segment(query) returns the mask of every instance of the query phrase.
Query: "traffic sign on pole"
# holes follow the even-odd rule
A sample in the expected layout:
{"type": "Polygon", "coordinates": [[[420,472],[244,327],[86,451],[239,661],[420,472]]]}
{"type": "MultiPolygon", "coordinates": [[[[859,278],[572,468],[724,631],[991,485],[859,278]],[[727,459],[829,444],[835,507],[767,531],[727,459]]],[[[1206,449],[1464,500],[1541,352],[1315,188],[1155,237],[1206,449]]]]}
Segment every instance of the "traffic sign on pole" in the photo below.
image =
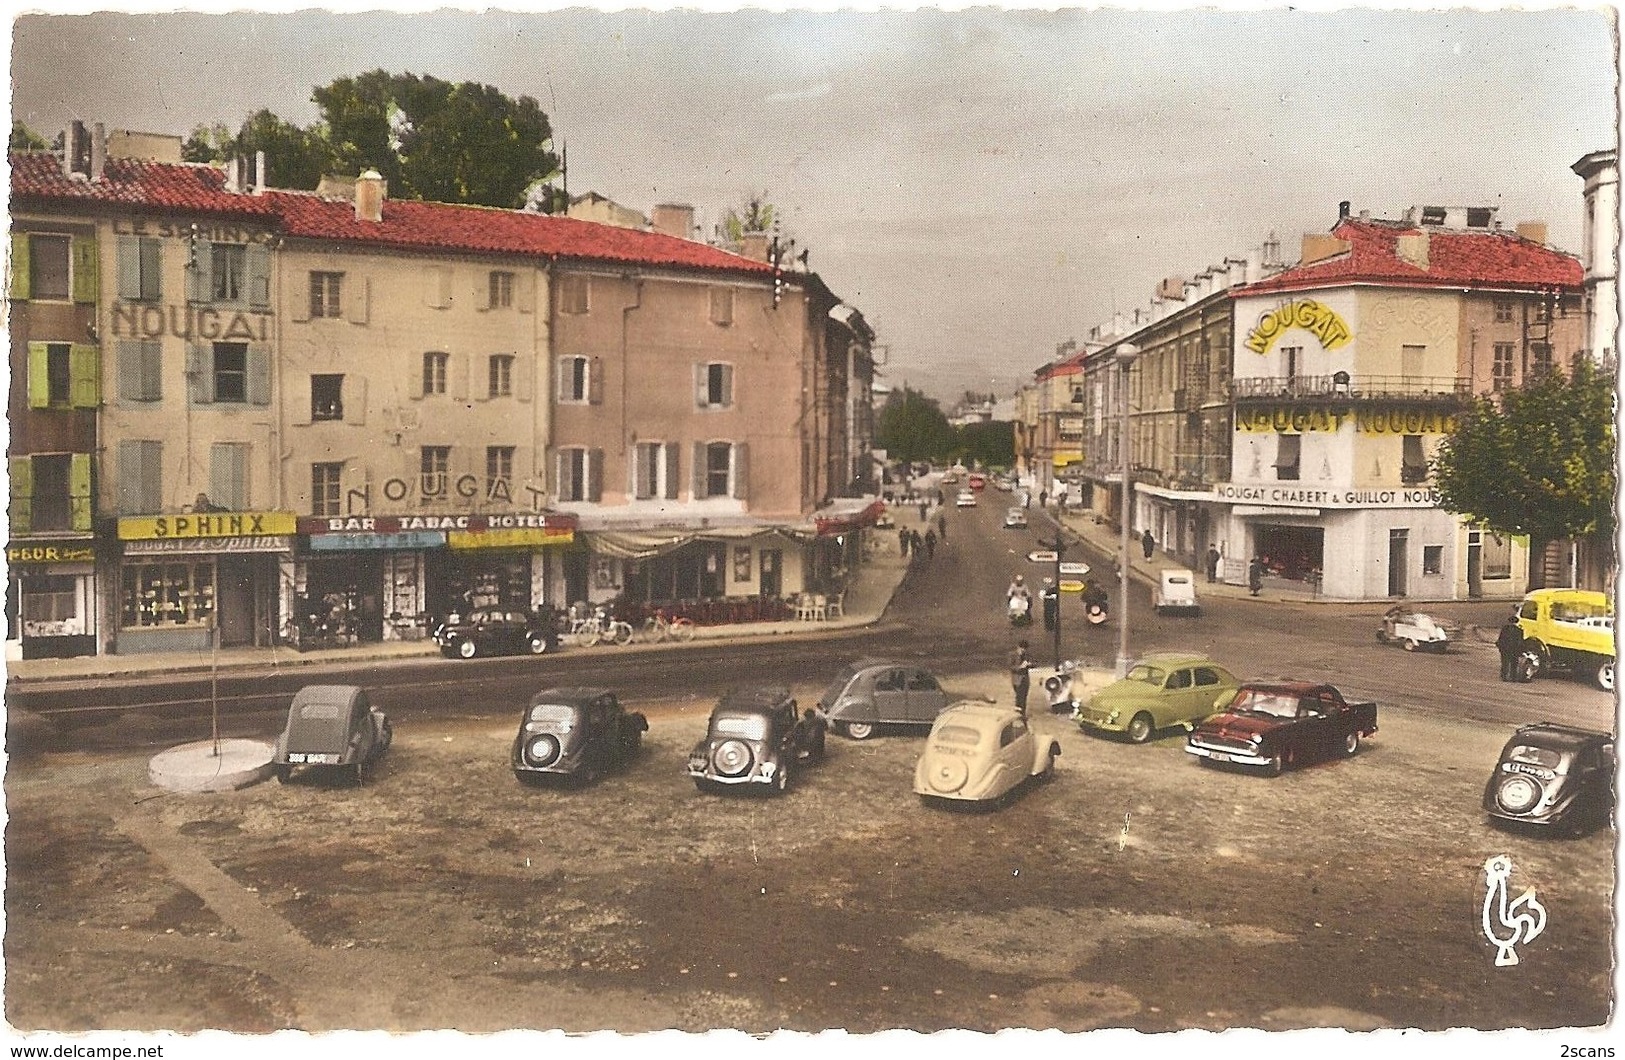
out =
{"type": "Polygon", "coordinates": [[[1049,563],[1053,564],[1058,562],[1058,554],[1054,551],[1046,551],[1034,550],[1027,553],[1027,558],[1030,562],[1037,563],[1049,563]]]}
{"type": "Polygon", "coordinates": [[[1088,563],[1078,562],[1061,562],[1059,566],[1059,573],[1064,577],[1084,577],[1091,571],[1088,563]]]}

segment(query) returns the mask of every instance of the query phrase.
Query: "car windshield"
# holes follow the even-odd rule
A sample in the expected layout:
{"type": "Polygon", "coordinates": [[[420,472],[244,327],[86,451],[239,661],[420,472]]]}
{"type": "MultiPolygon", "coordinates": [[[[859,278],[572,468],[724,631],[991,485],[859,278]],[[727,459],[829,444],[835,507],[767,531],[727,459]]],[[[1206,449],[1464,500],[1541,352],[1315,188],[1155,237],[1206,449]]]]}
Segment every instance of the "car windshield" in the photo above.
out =
{"type": "Polygon", "coordinates": [[[1555,770],[1562,761],[1562,753],[1552,749],[1522,744],[1511,748],[1505,756],[1507,761],[1538,766],[1555,770]]]}
{"type": "Polygon", "coordinates": [[[573,723],[577,713],[577,708],[568,705],[558,704],[536,704],[531,707],[529,713],[529,721],[551,726],[567,726],[573,723]]]}
{"type": "Polygon", "coordinates": [[[711,726],[712,735],[718,737],[734,737],[757,741],[765,739],[767,732],[767,718],[761,715],[721,715],[713,718],[711,726]]]}
{"type": "Polygon", "coordinates": [[[936,731],[934,738],[937,742],[954,745],[973,747],[979,743],[981,738],[979,731],[972,727],[949,724],[942,727],[936,731]]]}
{"type": "Polygon", "coordinates": [[[1285,718],[1297,717],[1299,698],[1296,694],[1265,691],[1253,689],[1244,689],[1237,697],[1230,707],[1230,711],[1260,714],[1285,718]]]}
{"type": "Polygon", "coordinates": [[[1134,666],[1126,676],[1127,680],[1150,684],[1156,687],[1161,687],[1166,677],[1166,671],[1159,667],[1142,663],[1134,666]]]}
{"type": "Polygon", "coordinates": [[[1602,621],[1611,619],[1611,612],[1606,604],[1594,603],[1588,600],[1561,600],[1553,603],[1551,613],[1554,621],[1592,625],[1601,625],[1602,621]]]}
{"type": "Polygon", "coordinates": [[[832,706],[854,677],[861,671],[862,667],[854,663],[843,668],[840,673],[826,688],[820,698],[819,705],[826,709],[832,706]]]}

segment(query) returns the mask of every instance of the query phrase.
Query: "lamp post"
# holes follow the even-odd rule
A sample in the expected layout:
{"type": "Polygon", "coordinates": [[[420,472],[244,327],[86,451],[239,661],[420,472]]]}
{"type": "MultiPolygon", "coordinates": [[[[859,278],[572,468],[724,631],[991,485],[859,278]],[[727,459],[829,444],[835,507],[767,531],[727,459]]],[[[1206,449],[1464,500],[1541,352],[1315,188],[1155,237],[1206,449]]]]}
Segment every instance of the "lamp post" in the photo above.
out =
{"type": "Polygon", "coordinates": [[[1130,368],[1141,351],[1132,343],[1120,343],[1114,352],[1114,358],[1119,368],[1120,417],[1119,436],[1121,496],[1120,513],[1119,593],[1118,616],[1119,641],[1114,674],[1120,679],[1126,676],[1130,667],[1129,648],[1129,578],[1130,556],[1130,517],[1132,506],[1130,471],[1129,421],[1130,417],[1129,384],[1130,368]]]}

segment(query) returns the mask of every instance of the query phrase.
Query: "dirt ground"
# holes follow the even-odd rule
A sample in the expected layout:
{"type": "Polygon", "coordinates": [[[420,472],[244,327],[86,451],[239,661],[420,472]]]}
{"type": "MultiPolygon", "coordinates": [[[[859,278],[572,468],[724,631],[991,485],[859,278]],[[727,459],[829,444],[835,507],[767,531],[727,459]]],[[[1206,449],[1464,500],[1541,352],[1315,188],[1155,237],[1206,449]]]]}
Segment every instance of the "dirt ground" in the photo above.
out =
{"type": "MultiPolygon", "coordinates": [[[[307,781],[197,797],[162,793],[146,782],[146,754],[56,753],[12,761],[7,772],[5,1020],[17,1030],[384,1029],[743,1030],[1089,1028],[1580,1027],[1604,1024],[1611,1009],[1614,836],[1606,831],[1574,841],[1505,833],[1487,825],[1477,800],[1507,731],[1384,711],[1379,732],[1354,759],[1267,777],[1198,767],[1176,732],[1141,748],[1084,735],[1060,717],[1036,720],[1063,743],[1057,777],[993,813],[947,812],[921,805],[909,790],[920,737],[888,734],[862,743],[831,737],[828,757],[781,799],[700,795],[682,771],[710,704],[652,703],[645,753],[632,769],[584,790],[529,789],[506,768],[515,719],[397,717],[395,743],[368,787],[307,781]],[[1534,888],[1550,919],[1515,967],[1498,967],[1480,924],[1486,858],[1512,856],[1514,889],[1534,888]]],[[[981,679],[987,692],[1009,694],[993,673],[981,679]]]]}

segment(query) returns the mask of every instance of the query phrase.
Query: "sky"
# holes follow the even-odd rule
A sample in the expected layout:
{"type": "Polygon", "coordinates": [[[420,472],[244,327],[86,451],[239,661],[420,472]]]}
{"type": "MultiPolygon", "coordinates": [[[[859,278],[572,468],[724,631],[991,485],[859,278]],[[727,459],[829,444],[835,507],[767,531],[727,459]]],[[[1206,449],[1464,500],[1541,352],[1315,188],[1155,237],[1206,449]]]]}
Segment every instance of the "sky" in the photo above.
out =
{"type": "Polygon", "coordinates": [[[1153,10],[698,10],[113,12],[21,15],[11,24],[12,115],[49,138],[73,119],[176,135],[217,120],[233,127],[262,106],[301,126],[317,120],[311,87],[375,68],[481,82],[537,99],[568,149],[570,193],[594,191],[646,213],[659,202],[691,203],[707,233],[727,209],[763,192],[824,282],[876,328],[885,384],[908,385],[949,403],[966,390],[1010,395],[1067,340],[1148,303],[1161,278],[1189,277],[1276,237],[1292,261],[1304,233],[1329,231],[1343,199],[1377,217],[1398,217],[1411,205],[1495,205],[1504,224],[1543,219],[1554,246],[1579,252],[1582,184],[1570,164],[1617,141],[1614,8],[1229,10],[1164,8],[1153,10]]]}

